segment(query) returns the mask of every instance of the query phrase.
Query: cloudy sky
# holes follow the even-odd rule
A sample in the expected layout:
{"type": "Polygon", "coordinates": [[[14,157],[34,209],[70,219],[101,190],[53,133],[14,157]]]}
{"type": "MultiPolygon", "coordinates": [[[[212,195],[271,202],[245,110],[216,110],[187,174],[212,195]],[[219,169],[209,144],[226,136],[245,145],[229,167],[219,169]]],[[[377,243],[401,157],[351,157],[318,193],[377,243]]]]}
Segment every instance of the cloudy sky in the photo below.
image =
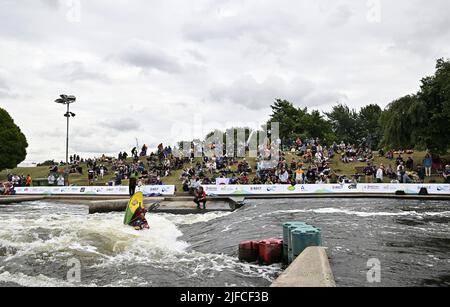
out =
{"type": "Polygon", "coordinates": [[[78,100],[72,110],[77,116],[71,123],[71,153],[94,156],[131,149],[137,139],[140,145],[146,143],[153,147],[159,143],[172,144],[179,140],[203,136],[213,128],[224,128],[234,125],[257,127],[269,117],[271,103],[277,98],[285,98],[296,104],[325,111],[338,102],[357,108],[370,103],[376,103],[383,107],[397,97],[418,91],[421,77],[433,74],[436,58],[450,56],[450,25],[448,0],[314,0],[163,0],[0,0],[0,106],[9,111],[26,135],[30,144],[27,161],[41,161],[49,158],[64,159],[65,144],[64,108],[53,101],[62,93],[77,95],[78,100]]]}

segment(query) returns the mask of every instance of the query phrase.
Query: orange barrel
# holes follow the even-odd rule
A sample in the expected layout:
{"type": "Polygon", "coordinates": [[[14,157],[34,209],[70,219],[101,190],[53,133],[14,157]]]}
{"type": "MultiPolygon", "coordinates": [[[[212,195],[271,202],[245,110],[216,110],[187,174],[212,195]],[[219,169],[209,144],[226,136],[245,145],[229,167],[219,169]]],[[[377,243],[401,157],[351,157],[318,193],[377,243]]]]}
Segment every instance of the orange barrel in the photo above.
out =
{"type": "Polygon", "coordinates": [[[281,263],[283,259],[283,240],[279,239],[267,239],[269,240],[264,240],[260,242],[259,247],[259,260],[261,264],[267,265],[271,265],[275,263],[281,263]]]}
{"type": "Polygon", "coordinates": [[[240,261],[251,262],[255,262],[258,260],[259,250],[259,241],[246,241],[248,242],[243,242],[239,244],[239,259],[240,261]]]}

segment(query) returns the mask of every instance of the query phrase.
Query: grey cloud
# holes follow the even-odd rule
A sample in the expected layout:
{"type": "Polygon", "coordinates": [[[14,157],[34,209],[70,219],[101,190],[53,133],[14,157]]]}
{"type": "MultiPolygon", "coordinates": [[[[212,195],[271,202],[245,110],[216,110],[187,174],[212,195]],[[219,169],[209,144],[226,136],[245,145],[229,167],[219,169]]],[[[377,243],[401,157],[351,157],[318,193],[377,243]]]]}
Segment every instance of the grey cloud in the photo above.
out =
{"type": "Polygon", "coordinates": [[[4,90],[0,89],[0,98],[12,98],[12,95],[8,92],[4,90]]]}
{"type": "Polygon", "coordinates": [[[327,23],[331,26],[333,27],[337,27],[345,25],[350,19],[351,18],[353,13],[352,12],[349,6],[345,5],[340,5],[334,10],[332,12],[328,17],[327,23]]]}
{"type": "Polygon", "coordinates": [[[155,70],[168,73],[180,73],[185,69],[176,57],[170,55],[168,52],[144,42],[133,40],[126,49],[122,50],[116,58],[124,63],[146,70],[155,70]]]}
{"type": "Polygon", "coordinates": [[[229,17],[219,20],[211,19],[193,23],[186,25],[184,30],[184,34],[188,39],[201,42],[203,41],[215,39],[236,39],[244,34],[256,29],[256,26],[250,24],[245,20],[234,17],[229,17]]]}
{"type": "Polygon", "coordinates": [[[205,55],[200,52],[196,50],[191,50],[193,49],[185,51],[189,54],[189,55],[197,61],[200,62],[206,62],[207,58],[205,55]]]}
{"type": "Polygon", "coordinates": [[[272,104],[275,99],[285,99],[303,106],[318,106],[333,103],[346,96],[340,94],[331,92],[326,90],[322,91],[318,90],[316,85],[312,82],[301,78],[294,79],[291,83],[277,77],[272,77],[268,78],[262,82],[258,82],[252,77],[247,75],[235,81],[229,85],[217,85],[212,88],[210,92],[210,98],[215,101],[232,103],[241,105],[251,109],[262,109],[267,108],[272,104]]]}
{"type": "Polygon", "coordinates": [[[90,70],[87,65],[79,61],[75,61],[71,62],[67,62],[62,64],[57,65],[53,65],[45,67],[42,71],[45,77],[51,80],[55,80],[59,81],[64,80],[72,82],[86,80],[93,80],[108,81],[109,79],[105,74],[98,72],[90,70]]]}
{"type": "Polygon", "coordinates": [[[141,125],[136,119],[130,117],[128,118],[121,118],[117,119],[111,118],[110,120],[102,122],[102,126],[106,127],[107,128],[112,129],[119,132],[125,132],[137,130],[139,129],[141,125]]]}
{"type": "Polygon", "coordinates": [[[62,0],[41,0],[44,4],[46,6],[53,9],[58,9],[60,7],[61,1],[62,0]]]}
{"type": "Polygon", "coordinates": [[[109,154],[114,153],[124,146],[119,142],[111,139],[107,140],[106,139],[98,140],[94,140],[91,138],[85,138],[83,139],[81,138],[71,143],[71,148],[76,148],[77,154],[84,154],[82,153],[99,155],[104,154],[109,154]]]}
{"type": "Polygon", "coordinates": [[[0,90],[7,91],[9,91],[9,87],[5,80],[4,80],[0,78],[0,90]]]}
{"type": "Polygon", "coordinates": [[[447,42],[450,41],[450,19],[448,18],[449,2],[446,0],[435,0],[431,2],[424,2],[420,0],[411,0],[404,3],[389,1],[383,1],[381,8],[381,18],[380,23],[372,24],[367,23],[363,25],[365,30],[372,37],[386,42],[386,48],[391,54],[408,52],[412,55],[421,57],[422,58],[446,56],[450,52],[447,42]]]}
{"type": "Polygon", "coordinates": [[[13,93],[12,92],[10,88],[10,87],[6,81],[0,78],[0,98],[6,98],[8,99],[17,98],[17,95],[13,93]]]}

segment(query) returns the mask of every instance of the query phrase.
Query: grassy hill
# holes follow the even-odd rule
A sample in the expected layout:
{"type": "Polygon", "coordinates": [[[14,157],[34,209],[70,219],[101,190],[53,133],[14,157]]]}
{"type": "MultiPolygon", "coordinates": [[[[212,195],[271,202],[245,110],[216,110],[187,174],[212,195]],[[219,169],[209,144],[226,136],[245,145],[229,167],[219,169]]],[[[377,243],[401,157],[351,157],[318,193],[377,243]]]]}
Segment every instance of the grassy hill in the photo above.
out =
{"type": "MultiPolygon", "coordinates": [[[[42,167],[26,168],[18,168],[11,170],[7,170],[0,172],[0,182],[6,180],[8,173],[28,175],[29,173],[34,180],[41,178],[43,179],[48,177],[49,171],[49,166],[40,166],[42,167]]],[[[341,162],[338,154],[331,161],[331,165],[333,169],[337,174],[350,176],[355,173],[355,167],[362,167],[366,165],[366,163],[352,163],[346,164],[341,162]]],[[[86,164],[81,164],[84,171],[84,175],[76,174],[70,174],[70,182],[72,185],[81,186],[88,184],[87,171],[86,164]]],[[[163,178],[164,184],[172,185],[176,185],[178,191],[182,191],[180,178],[182,170],[172,171],[171,176],[163,178]]],[[[404,159],[406,160],[408,156],[412,157],[416,165],[421,162],[425,155],[425,152],[415,152],[413,155],[404,155],[404,159]]],[[[114,173],[110,171],[103,179],[96,181],[95,185],[106,185],[107,182],[114,179],[114,173]]],[[[395,162],[384,158],[376,157],[375,160],[375,164],[378,165],[382,163],[386,166],[391,165],[395,168],[395,162]]],[[[299,157],[295,154],[290,152],[286,152],[285,156],[288,163],[295,161],[300,161],[299,157]]],[[[246,158],[253,170],[256,169],[256,158],[246,158]]],[[[428,181],[432,179],[438,182],[443,182],[443,178],[436,176],[426,181],[428,181]]],[[[232,167],[232,171],[237,171],[237,165],[232,167]]],[[[450,156],[443,157],[448,161],[450,161],[450,156]]],[[[123,185],[128,185],[127,180],[123,181],[123,185]]],[[[254,171],[250,176],[252,180],[254,175],[254,171]]],[[[185,167],[192,167],[188,163],[185,167]]],[[[195,163],[201,159],[196,159],[195,163]]]]}

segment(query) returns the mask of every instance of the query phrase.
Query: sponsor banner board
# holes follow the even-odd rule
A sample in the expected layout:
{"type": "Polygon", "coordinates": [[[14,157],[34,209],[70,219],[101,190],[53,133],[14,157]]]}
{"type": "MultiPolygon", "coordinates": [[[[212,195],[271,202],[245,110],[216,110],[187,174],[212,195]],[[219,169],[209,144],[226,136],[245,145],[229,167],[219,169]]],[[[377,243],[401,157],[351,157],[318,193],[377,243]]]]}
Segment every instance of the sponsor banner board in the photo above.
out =
{"type": "MultiPolygon", "coordinates": [[[[76,187],[73,186],[69,187],[17,187],[15,190],[17,195],[115,195],[120,196],[129,195],[129,190],[128,186],[94,186],[82,187],[84,186],[76,187]]],[[[145,186],[137,187],[135,190],[143,192],[144,196],[171,196],[175,194],[175,185],[162,185],[160,186],[145,186]]]]}

